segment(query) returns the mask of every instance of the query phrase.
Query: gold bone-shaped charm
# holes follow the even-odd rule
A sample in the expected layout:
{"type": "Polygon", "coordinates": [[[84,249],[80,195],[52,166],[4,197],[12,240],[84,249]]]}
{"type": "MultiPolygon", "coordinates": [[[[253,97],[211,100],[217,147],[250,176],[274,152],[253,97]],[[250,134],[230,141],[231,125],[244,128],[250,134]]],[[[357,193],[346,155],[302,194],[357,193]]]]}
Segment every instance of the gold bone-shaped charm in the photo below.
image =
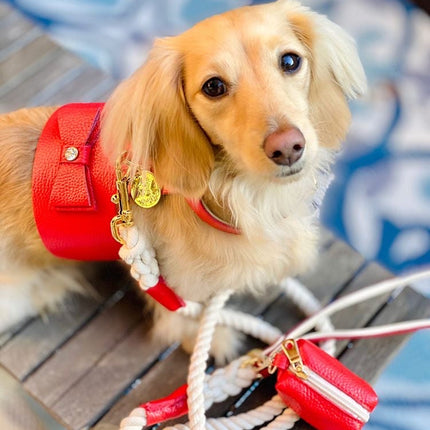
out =
{"type": "Polygon", "coordinates": [[[161,197],[161,190],[156,182],[154,175],[150,171],[145,171],[137,175],[136,175],[131,186],[131,196],[137,205],[143,208],[150,208],[155,206],[159,201],[161,197]]]}

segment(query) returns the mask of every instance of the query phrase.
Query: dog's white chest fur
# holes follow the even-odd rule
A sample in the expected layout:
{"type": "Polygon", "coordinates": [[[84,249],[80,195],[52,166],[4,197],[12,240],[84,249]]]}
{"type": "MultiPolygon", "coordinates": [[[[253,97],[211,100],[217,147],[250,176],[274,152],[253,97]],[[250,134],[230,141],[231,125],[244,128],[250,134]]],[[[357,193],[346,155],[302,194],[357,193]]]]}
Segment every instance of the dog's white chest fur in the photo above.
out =
{"type": "Polygon", "coordinates": [[[231,288],[237,291],[263,291],[268,286],[277,284],[286,276],[291,276],[309,269],[315,261],[318,240],[316,208],[314,202],[315,196],[320,196],[325,191],[328,176],[324,173],[328,168],[330,156],[325,150],[321,155],[320,159],[325,161],[319,164],[318,169],[288,184],[276,183],[264,183],[243,177],[236,177],[229,181],[224,176],[222,184],[216,183],[221,179],[214,175],[210,184],[214,192],[229,208],[242,232],[239,236],[217,231],[213,227],[200,225],[204,230],[205,241],[193,240],[191,236],[178,234],[167,243],[162,237],[154,238],[163,276],[176,291],[186,299],[203,300],[219,289],[231,288]]]}

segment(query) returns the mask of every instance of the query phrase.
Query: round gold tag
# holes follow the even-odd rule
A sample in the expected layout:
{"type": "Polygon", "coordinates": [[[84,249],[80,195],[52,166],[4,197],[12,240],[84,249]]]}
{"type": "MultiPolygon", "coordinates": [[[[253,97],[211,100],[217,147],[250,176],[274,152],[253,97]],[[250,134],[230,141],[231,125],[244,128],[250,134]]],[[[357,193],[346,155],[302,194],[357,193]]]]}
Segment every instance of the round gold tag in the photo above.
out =
{"type": "Polygon", "coordinates": [[[158,186],[155,179],[154,175],[149,171],[145,171],[135,177],[131,186],[131,196],[137,205],[143,208],[150,208],[155,206],[159,201],[161,197],[161,190],[158,186]]]}

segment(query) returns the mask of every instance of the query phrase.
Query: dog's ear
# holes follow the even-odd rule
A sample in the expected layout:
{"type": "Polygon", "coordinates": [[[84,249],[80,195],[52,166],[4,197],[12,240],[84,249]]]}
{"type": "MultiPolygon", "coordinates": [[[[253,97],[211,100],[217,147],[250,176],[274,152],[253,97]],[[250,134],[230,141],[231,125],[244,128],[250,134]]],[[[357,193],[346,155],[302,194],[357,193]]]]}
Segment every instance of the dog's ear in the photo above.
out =
{"type": "Polygon", "coordinates": [[[311,74],[310,91],[309,96],[312,121],[317,131],[319,139],[321,145],[334,148],[338,147],[346,135],[350,122],[350,115],[347,100],[355,98],[364,93],[367,87],[365,74],[359,58],[354,40],[340,27],[323,16],[310,11],[306,8],[300,7],[296,11],[292,12],[288,18],[298,38],[306,45],[310,52],[311,74]]]}
{"type": "Polygon", "coordinates": [[[149,56],[147,62],[128,79],[118,86],[104,108],[102,123],[102,141],[107,151],[113,158],[126,151],[130,154],[132,163],[146,169],[152,169],[159,185],[164,187],[173,193],[178,193],[190,198],[200,198],[206,189],[214,161],[214,156],[210,143],[190,112],[183,92],[182,75],[182,57],[180,52],[174,48],[174,37],[157,40],[149,56]]]}

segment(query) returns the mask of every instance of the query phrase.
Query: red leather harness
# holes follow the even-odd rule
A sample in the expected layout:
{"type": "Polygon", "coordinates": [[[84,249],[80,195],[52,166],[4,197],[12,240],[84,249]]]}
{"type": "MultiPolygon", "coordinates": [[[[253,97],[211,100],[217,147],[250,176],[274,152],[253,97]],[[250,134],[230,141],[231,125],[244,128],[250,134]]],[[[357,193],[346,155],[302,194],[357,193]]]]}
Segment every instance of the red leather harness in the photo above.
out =
{"type": "Polygon", "coordinates": [[[115,208],[110,199],[115,192],[115,170],[98,144],[99,138],[99,120],[103,106],[100,102],[89,104],[70,104],[59,108],[48,120],[42,132],[36,149],[33,170],[33,209],[38,230],[46,248],[55,255],[64,258],[82,260],[118,260],[119,244],[113,240],[110,230],[110,220],[116,215],[115,208]]]}
{"type": "MultiPolygon", "coordinates": [[[[32,185],[33,210],[38,231],[46,248],[56,256],[69,259],[96,261],[97,260],[117,260],[120,244],[113,239],[110,228],[110,221],[116,214],[115,206],[111,201],[111,196],[116,193],[115,177],[115,169],[104,153],[99,142],[100,118],[104,103],[92,103],[88,104],[71,104],[60,107],[48,120],[42,132],[36,149],[33,168],[32,185]]],[[[168,309],[175,310],[185,304],[161,279],[158,285],[146,291],[168,309]]],[[[187,200],[190,206],[201,219],[213,227],[228,233],[239,234],[239,230],[223,222],[211,214],[200,200],[187,200]]]]}

